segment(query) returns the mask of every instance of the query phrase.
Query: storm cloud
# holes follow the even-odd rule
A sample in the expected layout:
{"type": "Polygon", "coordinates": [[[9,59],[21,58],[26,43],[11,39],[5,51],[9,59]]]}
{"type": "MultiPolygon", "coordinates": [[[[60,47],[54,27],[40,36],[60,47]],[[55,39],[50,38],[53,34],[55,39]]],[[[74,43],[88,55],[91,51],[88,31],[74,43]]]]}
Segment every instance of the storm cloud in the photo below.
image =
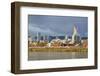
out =
{"type": "Polygon", "coordinates": [[[72,36],[73,27],[74,25],[77,26],[78,31],[81,36],[87,36],[88,28],[88,18],[86,17],[81,17],[67,16],[57,16],[43,15],[29,15],[28,18],[28,30],[29,32],[28,33],[34,34],[38,32],[41,32],[42,34],[53,35],[66,35],[66,34],[70,36],[71,34],[72,36]]]}

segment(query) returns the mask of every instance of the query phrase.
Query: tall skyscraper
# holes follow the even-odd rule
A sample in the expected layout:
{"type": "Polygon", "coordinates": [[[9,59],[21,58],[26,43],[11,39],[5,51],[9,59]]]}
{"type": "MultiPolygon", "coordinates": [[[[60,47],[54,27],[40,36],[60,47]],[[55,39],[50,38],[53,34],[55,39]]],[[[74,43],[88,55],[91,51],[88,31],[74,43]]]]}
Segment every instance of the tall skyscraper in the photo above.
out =
{"type": "Polygon", "coordinates": [[[48,41],[48,36],[46,35],[44,35],[43,39],[44,41],[48,41]]]}
{"type": "Polygon", "coordinates": [[[79,34],[75,25],[74,24],[73,30],[72,39],[72,43],[79,43],[81,38],[80,38],[79,34]]]}
{"type": "Polygon", "coordinates": [[[37,41],[38,43],[41,39],[41,33],[39,32],[37,32],[37,41]]]}
{"type": "Polygon", "coordinates": [[[69,39],[68,38],[67,34],[65,37],[65,40],[69,39]]]}

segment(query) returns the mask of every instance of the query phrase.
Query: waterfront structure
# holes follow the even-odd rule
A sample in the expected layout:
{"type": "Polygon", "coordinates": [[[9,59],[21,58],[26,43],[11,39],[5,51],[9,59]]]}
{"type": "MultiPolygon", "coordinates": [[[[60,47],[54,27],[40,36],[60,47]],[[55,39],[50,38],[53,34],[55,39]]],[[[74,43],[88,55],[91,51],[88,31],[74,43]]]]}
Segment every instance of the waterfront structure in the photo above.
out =
{"type": "Polygon", "coordinates": [[[41,38],[41,33],[39,32],[37,32],[37,42],[40,42],[41,38]]]}
{"type": "Polygon", "coordinates": [[[48,36],[46,35],[44,35],[43,38],[44,41],[48,41],[48,36]]]}
{"type": "Polygon", "coordinates": [[[87,37],[83,37],[81,40],[81,43],[83,47],[88,48],[88,41],[87,37]]]}
{"type": "Polygon", "coordinates": [[[71,43],[74,43],[72,44],[76,43],[80,43],[81,39],[81,38],[77,30],[76,26],[74,26],[73,29],[72,39],[71,43]]]}

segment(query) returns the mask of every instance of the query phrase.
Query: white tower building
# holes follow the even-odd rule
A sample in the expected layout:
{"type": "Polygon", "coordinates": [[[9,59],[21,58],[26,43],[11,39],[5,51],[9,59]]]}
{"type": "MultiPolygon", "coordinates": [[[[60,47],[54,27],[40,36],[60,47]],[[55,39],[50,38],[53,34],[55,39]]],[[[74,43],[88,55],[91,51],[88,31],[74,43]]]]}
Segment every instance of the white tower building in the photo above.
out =
{"type": "Polygon", "coordinates": [[[72,39],[72,43],[79,43],[80,41],[80,37],[77,30],[76,26],[74,26],[73,29],[72,39]]]}
{"type": "Polygon", "coordinates": [[[67,34],[65,37],[65,40],[69,39],[68,38],[67,34]]]}

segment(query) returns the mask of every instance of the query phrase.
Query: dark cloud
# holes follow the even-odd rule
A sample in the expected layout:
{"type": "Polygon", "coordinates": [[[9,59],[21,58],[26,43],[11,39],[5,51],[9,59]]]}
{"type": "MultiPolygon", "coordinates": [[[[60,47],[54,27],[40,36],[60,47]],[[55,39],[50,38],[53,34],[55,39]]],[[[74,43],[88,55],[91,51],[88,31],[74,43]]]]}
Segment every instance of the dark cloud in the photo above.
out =
{"type": "Polygon", "coordinates": [[[70,35],[72,34],[72,30],[74,25],[77,26],[78,32],[79,32],[81,36],[83,36],[87,35],[88,27],[88,18],[86,17],[78,17],[64,16],[52,16],[48,15],[50,16],[46,15],[29,15],[28,18],[29,34],[30,32],[33,33],[40,32],[44,34],[57,35],[67,35],[65,34],[70,35]]]}

